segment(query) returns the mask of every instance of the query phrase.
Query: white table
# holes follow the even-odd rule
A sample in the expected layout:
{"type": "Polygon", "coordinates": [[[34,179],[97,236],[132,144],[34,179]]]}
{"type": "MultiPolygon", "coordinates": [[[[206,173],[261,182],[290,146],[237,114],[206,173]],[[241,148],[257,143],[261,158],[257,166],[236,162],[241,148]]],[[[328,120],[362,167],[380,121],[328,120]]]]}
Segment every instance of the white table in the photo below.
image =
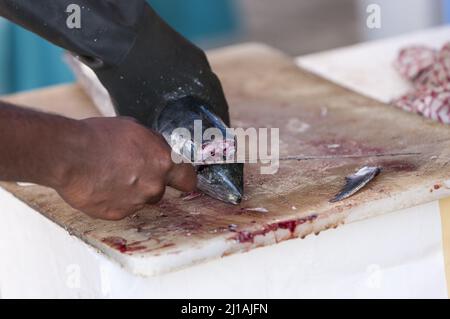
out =
{"type": "MultiPolygon", "coordinates": [[[[145,278],[132,275],[110,260],[40,215],[5,191],[0,188],[0,200],[3,220],[0,226],[0,293],[3,298],[18,297],[66,297],[70,298],[121,297],[237,298],[244,297],[262,298],[359,297],[428,297],[447,298],[447,294],[439,203],[435,202],[368,220],[356,223],[301,240],[297,239],[258,249],[160,276],[145,278]]],[[[298,58],[299,65],[347,87],[382,101],[387,101],[408,89],[407,83],[403,82],[391,68],[391,63],[400,47],[412,43],[423,43],[438,47],[449,38],[450,28],[440,28],[392,39],[379,41],[298,58]]]]}

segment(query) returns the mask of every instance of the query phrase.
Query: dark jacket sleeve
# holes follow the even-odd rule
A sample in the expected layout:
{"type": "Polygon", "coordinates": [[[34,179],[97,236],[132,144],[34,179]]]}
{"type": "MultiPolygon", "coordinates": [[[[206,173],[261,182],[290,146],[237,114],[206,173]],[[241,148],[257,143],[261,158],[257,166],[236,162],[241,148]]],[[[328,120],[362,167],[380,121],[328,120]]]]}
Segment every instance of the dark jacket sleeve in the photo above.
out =
{"type": "Polygon", "coordinates": [[[147,126],[153,126],[158,115],[169,102],[193,95],[211,107],[209,109],[228,123],[228,107],[219,81],[211,69],[203,51],[184,38],[163,21],[151,7],[143,0],[0,0],[0,15],[22,26],[55,44],[83,58],[83,62],[90,66],[108,91],[119,114],[134,117],[147,126]],[[70,4],[78,5],[81,9],[81,28],[70,28],[67,24],[69,15],[66,11],[70,4]]]}
{"type": "Polygon", "coordinates": [[[131,48],[137,35],[137,27],[142,16],[145,0],[47,0],[43,1],[29,0],[0,0],[0,15],[29,30],[57,45],[78,55],[99,58],[108,64],[119,64],[131,48]],[[70,13],[66,11],[70,4],[77,4],[80,9],[80,28],[69,28],[67,23],[70,13]]]}

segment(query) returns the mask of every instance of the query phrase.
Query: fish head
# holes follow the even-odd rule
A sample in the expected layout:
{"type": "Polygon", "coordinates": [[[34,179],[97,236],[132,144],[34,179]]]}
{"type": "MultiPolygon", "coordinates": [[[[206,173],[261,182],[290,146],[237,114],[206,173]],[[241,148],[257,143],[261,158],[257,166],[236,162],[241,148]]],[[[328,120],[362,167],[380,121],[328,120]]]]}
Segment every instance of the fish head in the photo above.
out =
{"type": "Polygon", "coordinates": [[[225,123],[217,116],[211,112],[207,104],[194,97],[186,97],[169,103],[159,115],[154,126],[157,131],[162,134],[175,153],[196,166],[198,181],[198,189],[211,197],[228,203],[237,204],[243,199],[243,164],[233,162],[236,151],[236,138],[230,131],[225,123]],[[219,164],[213,162],[227,163],[219,164]]]}

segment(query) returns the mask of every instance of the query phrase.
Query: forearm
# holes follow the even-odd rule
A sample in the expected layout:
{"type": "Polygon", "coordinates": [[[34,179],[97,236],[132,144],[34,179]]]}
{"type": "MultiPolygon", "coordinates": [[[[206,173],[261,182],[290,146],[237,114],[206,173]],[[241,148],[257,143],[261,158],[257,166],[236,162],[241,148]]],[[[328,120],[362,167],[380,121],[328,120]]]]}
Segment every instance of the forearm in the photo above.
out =
{"type": "Polygon", "coordinates": [[[156,203],[164,196],[166,184],[187,193],[194,190],[197,182],[194,167],[190,164],[175,165],[171,158],[171,150],[163,137],[127,118],[93,118],[81,120],[74,120],[55,115],[42,113],[17,107],[0,101],[0,181],[11,181],[30,182],[51,187],[71,206],[95,218],[112,219],[120,219],[133,213],[149,204],[156,203]]]}
{"type": "Polygon", "coordinates": [[[55,115],[47,114],[21,108],[8,104],[0,102],[0,180],[7,181],[31,182],[51,187],[56,187],[63,183],[65,176],[69,170],[69,162],[76,158],[78,146],[82,143],[82,122],[55,115]]]}

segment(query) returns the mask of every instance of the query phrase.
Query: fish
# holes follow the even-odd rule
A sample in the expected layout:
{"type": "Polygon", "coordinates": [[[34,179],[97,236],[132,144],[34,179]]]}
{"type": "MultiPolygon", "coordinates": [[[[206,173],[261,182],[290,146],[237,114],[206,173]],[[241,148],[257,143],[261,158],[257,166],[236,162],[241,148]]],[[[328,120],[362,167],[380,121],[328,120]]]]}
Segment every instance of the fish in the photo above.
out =
{"type": "Polygon", "coordinates": [[[173,151],[195,165],[197,176],[197,188],[207,195],[218,200],[236,205],[241,202],[244,194],[244,163],[233,163],[236,151],[236,137],[227,130],[227,126],[219,117],[212,113],[204,102],[192,96],[187,96],[168,104],[156,119],[155,130],[163,136],[171,147],[173,151]],[[212,128],[222,135],[222,138],[205,140],[196,138],[196,121],[201,121],[201,134],[212,128]],[[221,164],[213,164],[216,159],[221,164]],[[209,165],[201,165],[202,162],[209,165]]]}
{"type": "Polygon", "coordinates": [[[363,188],[378,175],[381,173],[381,169],[378,167],[373,167],[365,166],[357,171],[356,173],[346,177],[346,184],[342,189],[334,198],[330,200],[331,203],[335,203],[343,200],[348,198],[352,196],[358,192],[363,188]]]}

